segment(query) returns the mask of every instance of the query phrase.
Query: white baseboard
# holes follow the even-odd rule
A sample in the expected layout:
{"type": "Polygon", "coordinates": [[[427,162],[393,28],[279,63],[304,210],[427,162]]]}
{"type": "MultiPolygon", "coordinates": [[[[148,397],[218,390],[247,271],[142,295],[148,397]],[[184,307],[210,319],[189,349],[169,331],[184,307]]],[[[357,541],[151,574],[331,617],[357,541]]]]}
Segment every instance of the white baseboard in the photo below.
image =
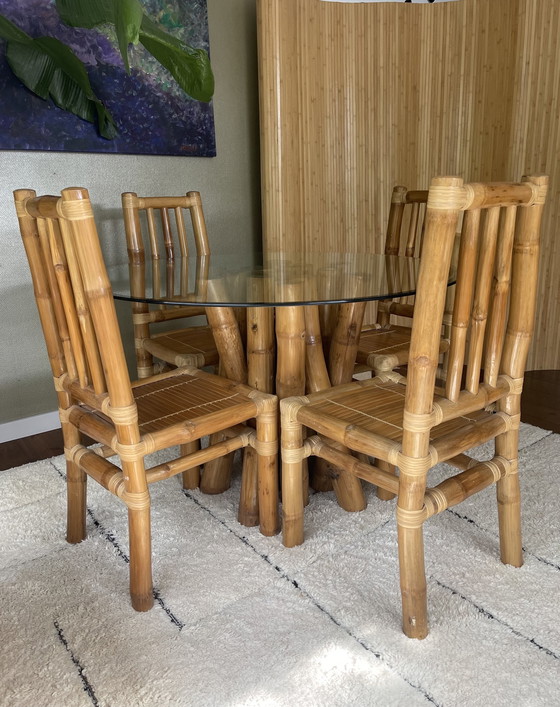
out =
{"type": "Polygon", "coordinates": [[[1,424],[0,425],[0,443],[22,438],[36,434],[52,430],[60,427],[60,421],[58,411],[54,411],[1,424]]]}

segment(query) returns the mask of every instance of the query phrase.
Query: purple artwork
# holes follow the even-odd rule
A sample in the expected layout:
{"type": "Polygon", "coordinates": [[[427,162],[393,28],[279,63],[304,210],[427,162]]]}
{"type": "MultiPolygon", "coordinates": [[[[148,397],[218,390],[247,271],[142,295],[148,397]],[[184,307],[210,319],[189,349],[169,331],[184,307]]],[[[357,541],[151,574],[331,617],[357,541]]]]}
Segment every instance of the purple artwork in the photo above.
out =
{"type": "MultiPolygon", "coordinates": [[[[101,30],[72,28],[62,24],[52,0],[0,0],[0,13],[32,37],[51,36],[65,42],[86,66],[93,91],[110,111],[117,126],[118,134],[112,141],[99,136],[96,126],[41,99],[28,90],[12,73],[5,58],[4,42],[0,39],[0,149],[192,156],[213,157],[216,153],[212,103],[201,103],[186,95],[162,66],[140,46],[131,49],[131,75],[126,74],[116,40],[101,30]]],[[[165,30],[194,47],[208,50],[207,0],[143,0],[144,12],[165,30]]]]}

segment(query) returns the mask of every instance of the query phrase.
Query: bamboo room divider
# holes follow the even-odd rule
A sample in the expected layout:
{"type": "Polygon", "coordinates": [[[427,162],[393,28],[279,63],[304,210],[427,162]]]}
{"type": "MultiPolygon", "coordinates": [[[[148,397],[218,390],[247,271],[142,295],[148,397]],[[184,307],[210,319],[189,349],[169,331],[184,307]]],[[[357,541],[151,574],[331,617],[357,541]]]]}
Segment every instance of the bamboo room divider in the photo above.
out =
{"type": "Polygon", "coordinates": [[[258,18],[264,249],[290,249],[298,251],[382,250],[391,191],[396,184],[424,189],[435,174],[457,174],[467,180],[517,180],[526,173],[551,175],[550,192],[544,220],[539,301],[534,342],[528,368],[560,368],[560,247],[554,226],[560,217],[559,179],[560,117],[560,0],[463,0],[443,4],[365,3],[350,4],[312,0],[257,0],[258,18]]]}

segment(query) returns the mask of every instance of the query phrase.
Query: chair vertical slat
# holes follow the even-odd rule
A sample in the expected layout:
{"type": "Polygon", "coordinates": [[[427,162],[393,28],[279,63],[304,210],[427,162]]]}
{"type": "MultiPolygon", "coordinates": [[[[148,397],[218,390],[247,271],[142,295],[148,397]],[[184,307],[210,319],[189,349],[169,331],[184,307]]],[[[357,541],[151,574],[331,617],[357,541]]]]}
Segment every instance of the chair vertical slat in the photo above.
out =
{"type": "MultiPolygon", "coordinates": [[[[154,298],[158,298],[161,297],[161,267],[162,269],[161,259],[156,258],[151,260],[152,266],[152,290],[154,298]]],[[[165,309],[165,305],[159,305],[159,309],[165,309]]]]}
{"type": "Polygon", "coordinates": [[[411,209],[406,242],[405,255],[408,257],[413,257],[415,252],[419,216],[420,204],[418,203],[413,203],[411,209]]]}
{"type": "Polygon", "coordinates": [[[46,225],[53,264],[64,309],[72,353],[72,363],[76,371],[73,377],[77,377],[79,382],[82,387],[89,385],[89,374],[78,317],[79,305],[75,299],[71,283],[71,278],[62,240],[60,229],[57,222],[47,218],[46,225]]]}
{"type": "MultiPolygon", "coordinates": [[[[452,319],[456,286],[452,285],[447,287],[443,323],[443,339],[449,342],[451,341],[451,335],[452,319]]],[[[459,258],[459,254],[461,238],[461,232],[457,232],[455,236],[452,257],[452,267],[457,273],[459,258]]],[[[438,370],[438,377],[443,381],[447,381],[449,358],[449,349],[443,353],[442,364],[438,370]]]]}
{"type": "Polygon", "coordinates": [[[470,321],[477,261],[479,234],[479,228],[481,215],[480,208],[466,212],[463,222],[458,261],[457,280],[453,310],[446,382],[446,396],[452,401],[457,401],[461,388],[463,369],[466,352],[467,334],[470,321]]]}
{"type": "Polygon", "coordinates": [[[207,256],[211,254],[204,214],[201,200],[200,193],[196,191],[188,191],[187,196],[191,202],[190,211],[197,255],[200,256],[207,256]]]}
{"type": "Polygon", "coordinates": [[[195,294],[205,298],[207,293],[210,261],[210,258],[206,256],[197,257],[196,263],[195,286],[195,294]]]}
{"type": "MultiPolygon", "coordinates": [[[[174,295],[175,291],[175,259],[166,259],[166,276],[165,280],[166,296],[171,299],[174,295]]],[[[164,309],[169,309],[168,305],[164,309]]]]}
{"type": "Polygon", "coordinates": [[[482,239],[478,262],[477,275],[471,321],[466,380],[466,389],[475,395],[479,390],[485,335],[487,324],[493,271],[495,262],[500,213],[500,207],[487,208],[482,235],[482,239]]]}
{"type": "Polygon", "coordinates": [[[396,186],[393,190],[392,195],[388,221],[385,248],[385,254],[390,255],[398,255],[400,246],[400,237],[405,204],[406,188],[403,186],[396,186]]]}
{"type": "Polygon", "coordinates": [[[175,260],[175,250],[169,215],[169,210],[166,208],[160,208],[160,214],[162,229],[163,241],[167,260],[175,260]]]}
{"type": "Polygon", "coordinates": [[[516,205],[505,208],[500,228],[496,258],[493,288],[491,299],[489,325],[489,334],[487,338],[486,345],[484,368],[484,380],[488,385],[495,386],[499,372],[504,339],[503,333],[506,325],[507,310],[510,287],[512,255],[512,245],[514,237],[517,212],[516,205]]]}
{"type": "Polygon", "coordinates": [[[164,246],[166,257],[166,296],[170,298],[174,295],[174,276],[175,254],[175,250],[169,215],[169,210],[166,208],[159,208],[162,227],[162,233],[164,246]]]}
{"type": "Polygon", "coordinates": [[[178,206],[174,209],[177,229],[177,235],[181,256],[184,258],[188,257],[189,252],[186,227],[182,208],[178,206]]]}
{"type": "Polygon", "coordinates": [[[179,294],[183,297],[187,297],[189,290],[188,286],[189,280],[189,273],[188,262],[187,258],[180,258],[179,285],[179,294]]]}
{"type": "Polygon", "coordinates": [[[71,379],[77,379],[77,369],[73,354],[69,331],[65,311],[52,260],[48,231],[46,219],[42,218],[37,219],[37,226],[43,257],[44,266],[49,285],[58,332],[62,346],[66,363],[66,370],[71,379]]]}
{"type": "MultiPolygon", "coordinates": [[[[143,239],[138,205],[139,201],[137,194],[132,192],[122,193],[122,198],[123,216],[125,224],[125,231],[127,243],[127,249],[129,254],[129,258],[132,264],[144,264],[145,260],[145,249],[143,239]]],[[[142,290],[138,295],[144,294],[142,290]]]]}
{"type": "Polygon", "coordinates": [[[156,259],[161,258],[161,251],[158,236],[158,231],[155,219],[154,208],[150,207],[146,209],[146,217],[149,241],[151,250],[152,259],[156,259]]]}
{"type": "MultiPolygon", "coordinates": [[[[416,241],[420,243],[418,250],[418,257],[422,257],[423,242],[425,226],[426,203],[420,203],[419,214],[419,227],[417,231],[416,237],[416,241]]],[[[414,256],[414,252],[412,252],[410,256],[414,256]]]]}
{"type": "Polygon", "coordinates": [[[107,392],[107,386],[96,335],[89,307],[85,293],[81,274],[72,237],[67,222],[60,220],[60,230],[65,252],[72,285],[74,300],[90,377],[95,391],[98,395],[107,392]]]}

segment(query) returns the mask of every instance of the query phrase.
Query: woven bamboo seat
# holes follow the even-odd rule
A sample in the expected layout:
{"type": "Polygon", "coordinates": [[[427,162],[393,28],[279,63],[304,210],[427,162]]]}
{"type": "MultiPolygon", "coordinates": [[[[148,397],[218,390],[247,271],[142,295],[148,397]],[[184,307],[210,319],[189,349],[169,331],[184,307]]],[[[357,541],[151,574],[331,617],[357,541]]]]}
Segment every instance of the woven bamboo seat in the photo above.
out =
{"type": "MultiPolygon", "coordinates": [[[[200,194],[194,190],[181,197],[140,197],[135,193],[129,192],[121,194],[128,253],[131,265],[143,266],[147,258],[151,261],[152,286],[153,294],[169,297],[179,293],[184,297],[190,293],[196,294],[197,281],[193,289],[187,280],[188,272],[182,271],[175,282],[175,277],[166,277],[166,292],[161,292],[161,272],[174,273],[174,263],[182,258],[184,262],[190,251],[184,212],[188,211],[192,228],[196,256],[210,256],[210,249],[200,194]]],[[[179,319],[205,316],[205,311],[202,307],[187,306],[161,306],[155,309],[143,302],[135,302],[132,306],[138,378],[143,378],[154,374],[154,357],[172,366],[194,365],[199,368],[217,365],[219,358],[211,328],[207,325],[154,333],[153,329],[155,325],[179,319]]],[[[146,295],[144,272],[142,268],[131,268],[131,293],[140,299],[146,295]]]]}
{"type": "Polygon", "coordinates": [[[540,224],[548,183],[547,177],[527,177],[521,183],[465,184],[455,177],[433,179],[428,198],[425,233],[412,327],[407,380],[394,371],[366,380],[343,384],[324,391],[281,400],[283,540],[288,547],[304,541],[303,460],[312,454],[382,489],[388,496],[397,495],[397,520],[404,632],[410,637],[423,638],[428,633],[423,541],[423,524],[429,517],[457,504],[489,486],[496,483],[502,562],[518,566],[522,564],[518,467],[518,436],[522,385],[536,306],[540,224]],[[462,219],[456,290],[452,317],[446,379],[442,388],[436,386],[442,324],[456,230],[462,219]],[[442,461],[460,470],[432,488],[428,486],[428,471],[442,461]],[[492,458],[482,462],[468,457],[467,450],[493,439],[495,444],[492,458]],[[304,428],[310,436],[304,440],[304,428]]]}
{"type": "MultiPolygon", "coordinates": [[[[344,422],[353,427],[401,443],[403,434],[403,418],[407,379],[395,373],[392,380],[383,380],[383,376],[357,382],[356,386],[350,385],[345,393],[342,386],[334,387],[332,397],[327,394],[319,399],[309,403],[304,413],[323,418],[340,419],[340,409],[344,407],[344,422]]],[[[494,414],[493,410],[488,411],[478,410],[471,414],[462,415],[454,419],[448,420],[430,429],[430,442],[434,443],[446,435],[460,429],[465,431],[469,424],[491,418],[494,414]]],[[[434,395],[434,404],[444,400],[443,396],[434,395]]]]}
{"type": "MultiPolygon", "coordinates": [[[[200,465],[232,454],[235,450],[250,447],[257,459],[258,503],[257,513],[262,534],[273,535],[278,531],[277,428],[277,397],[261,393],[243,384],[189,366],[133,382],[130,381],[110,285],[102,256],[88,193],[84,188],[63,189],[62,198],[51,196],[37,197],[32,190],[17,190],[14,194],[21,233],[27,256],[57,393],[67,464],[67,540],[74,544],[86,538],[86,480],[88,476],[122,500],[129,513],[130,591],[133,608],[143,612],[153,605],[149,484],[183,473],[183,485],[191,489],[198,485],[200,465]],[[147,469],[145,463],[147,454],[179,445],[179,456],[147,469]],[[100,448],[88,449],[81,442],[81,432],[101,444],[100,448]],[[201,450],[198,443],[202,437],[210,437],[209,445],[201,450]],[[107,458],[118,454],[122,469],[107,458]]],[[[254,509],[240,509],[240,515],[249,517],[254,509]]]]}

